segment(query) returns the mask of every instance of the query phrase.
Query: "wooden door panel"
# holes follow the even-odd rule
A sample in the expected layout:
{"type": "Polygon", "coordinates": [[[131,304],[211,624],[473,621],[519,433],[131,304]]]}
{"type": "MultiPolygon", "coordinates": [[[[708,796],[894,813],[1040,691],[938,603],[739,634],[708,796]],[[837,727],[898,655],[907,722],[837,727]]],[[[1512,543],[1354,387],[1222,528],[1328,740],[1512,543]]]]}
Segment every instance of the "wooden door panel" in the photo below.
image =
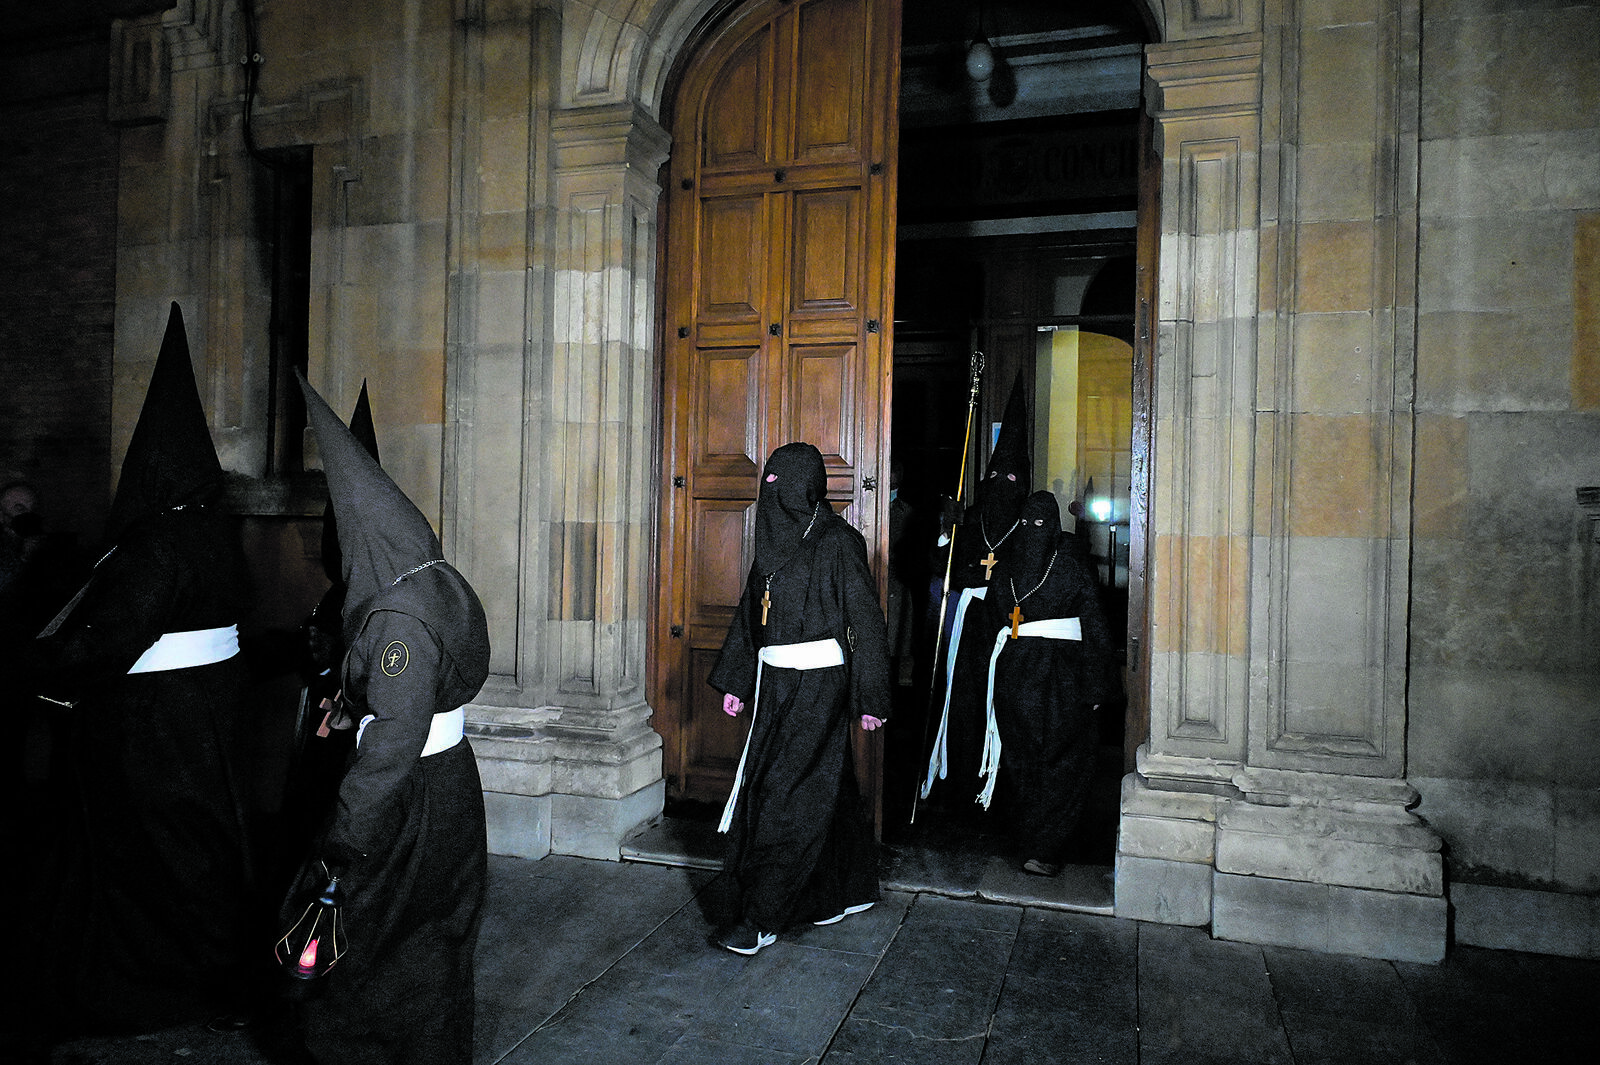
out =
{"type": "Polygon", "coordinates": [[[684,703],[687,709],[685,739],[694,756],[685,780],[685,789],[708,800],[725,798],[730,788],[748,729],[749,711],[737,718],[731,718],[722,711],[722,695],[706,682],[720,650],[720,635],[714,643],[694,648],[690,651],[689,684],[684,703]]]}
{"type": "Polygon", "coordinates": [[[774,33],[769,26],[758,32],[727,59],[718,72],[705,98],[701,135],[702,166],[708,169],[765,168],[770,154],[771,97],[773,89],[774,33]]]}
{"type": "Polygon", "coordinates": [[[813,443],[822,454],[828,470],[831,492],[835,481],[842,473],[853,472],[856,462],[855,345],[806,345],[792,349],[788,377],[790,384],[790,422],[793,438],[813,443]]]}
{"type": "Polygon", "coordinates": [[[757,455],[762,404],[759,365],[760,347],[695,350],[696,366],[691,378],[695,417],[690,438],[695,448],[692,463],[696,480],[708,475],[752,476],[761,463],[757,455]]]}
{"type": "Polygon", "coordinates": [[[806,318],[822,317],[849,319],[853,332],[861,303],[861,257],[858,250],[861,191],[858,187],[804,192],[794,195],[791,247],[790,294],[791,336],[806,318]]]}
{"type": "Polygon", "coordinates": [[[802,6],[798,16],[794,110],[791,122],[793,141],[790,157],[797,163],[819,162],[859,156],[861,151],[861,108],[865,63],[861,42],[867,37],[865,4],[860,0],[815,0],[802,6]]]}
{"type": "Polygon", "coordinates": [[[766,299],[767,228],[764,195],[707,199],[700,206],[700,244],[698,249],[699,303],[697,314],[702,330],[712,323],[759,322],[766,299]]]}
{"type": "Polygon", "coordinates": [[[744,580],[743,549],[747,537],[751,503],[745,500],[696,500],[691,523],[693,548],[689,563],[697,594],[693,612],[689,617],[690,625],[712,625],[725,630],[739,601],[744,580]]]}

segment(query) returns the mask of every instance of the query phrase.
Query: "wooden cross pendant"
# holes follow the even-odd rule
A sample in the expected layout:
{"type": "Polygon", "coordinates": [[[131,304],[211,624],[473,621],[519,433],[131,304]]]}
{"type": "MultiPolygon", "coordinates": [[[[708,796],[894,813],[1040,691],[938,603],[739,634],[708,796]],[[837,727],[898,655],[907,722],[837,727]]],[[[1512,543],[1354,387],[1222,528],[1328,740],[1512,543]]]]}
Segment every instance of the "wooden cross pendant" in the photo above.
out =
{"type": "Polygon", "coordinates": [[[992,549],[991,549],[986,557],[979,562],[985,569],[985,581],[989,580],[992,575],[992,570],[998,561],[992,549]]]}
{"type": "Polygon", "coordinates": [[[1011,630],[1010,637],[1014,639],[1018,638],[1018,628],[1023,621],[1023,616],[1020,608],[1020,604],[1016,604],[1009,616],[1011,623],[1011,630]]]}
{"type": "Polygon", "coordinates": [[[768,622],[768,614],[771,603],[769,589],[764,589],[761,603],[762,607],[762,611],[761,624],[766,625],[768,622]]]}

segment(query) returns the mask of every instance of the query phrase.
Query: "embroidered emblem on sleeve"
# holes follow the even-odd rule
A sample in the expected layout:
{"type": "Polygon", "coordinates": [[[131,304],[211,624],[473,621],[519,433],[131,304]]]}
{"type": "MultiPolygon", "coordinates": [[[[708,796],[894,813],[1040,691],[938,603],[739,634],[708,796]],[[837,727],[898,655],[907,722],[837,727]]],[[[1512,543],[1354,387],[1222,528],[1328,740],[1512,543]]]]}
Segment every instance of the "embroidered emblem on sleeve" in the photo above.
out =
{"type": "Polygon", "coordinates": [[[381,656],[381,668],[384,674],[391,677],[399,676],[405,669],[409,661],[409,651],[405,643],[395,640],[386,646],[381,656]]]}

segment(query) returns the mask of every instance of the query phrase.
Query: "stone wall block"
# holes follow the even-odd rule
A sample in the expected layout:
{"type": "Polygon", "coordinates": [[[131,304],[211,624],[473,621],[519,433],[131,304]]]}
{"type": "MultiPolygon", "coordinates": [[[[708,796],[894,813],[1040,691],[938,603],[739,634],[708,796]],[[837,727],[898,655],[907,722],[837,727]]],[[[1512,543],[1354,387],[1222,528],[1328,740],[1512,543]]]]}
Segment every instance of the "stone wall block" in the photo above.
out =
{"type": "Polygon", "coordinates": [[[1293,363],[1291,389],[1295,411],[1323,415],[1360,413],[1370,409],[1372,387],[1371,374],[1374,343],[1374,315],[1369,309],[1343,312],[1296,314],[1292,320],[1293,345],[1297,355],[1293,363]]]}
{"type": "Polygon", "coordinates": [[[1450,849],[1450,863],[1457,876],[1479,879],[1484,873],[1513,876],[1527,882],[1546,884],[1553,883],[1556,823],[1556,798],[1550,788],[1510,781],[1483,781],[1443,778],[1426,778],[1415,781],[1423,798],[1416,811],[1445,839],[1450,849]]]}
{"type": "Polygon", "coordinates": [[[1219,938],[1313,950],[1426,963],[1443,961],[1447,942],[1447,905],[1444,899],[1219,873],[1215,876],[1213,934],[1219,938]]]}
{"type": "Polygon", "coordinates": [[[1297,146],[1296,201],[1299,217],[1306,222],[1363,220],[1371,218],[1376,187],[1375,146],[1367,139],[1329,143],[1305,142],[1297,146]]]}
{"type": "Polygon", "coordinates": [[[1589,127],[1600,110],[1600,57],[1592,44],[1600,38],[1600,12],[1591,5],[1553,5],[1547,10],[1521,10],[1522,4],[1482,8],[1425,7],[1422,62],[1430,83],[1422,114],[1424,139],[1589,127]]]}
{"type": "MultiPolygon", "coordinates": [[[[1554,857],[1553,876],[1556,883],[1570,889],[1593,894],[1600,893],[1600,788],[1558,787],[1555,791],[1553,853],[1554,857]]],[[[1596,946],[1600,948],[1600,933],[1596,933],[1596,946]]]]}
{"type": "Polygon", "coordinates": [[[1302,20],[1300,33],[1297,105],[1298,139],[1304,143],[1370,142],[1374,129],[1381,80],[1378,25],[1374,22],[1338,20],[1336,25],[1316,26],[1302,20]]]}
{"type": "Polygon", "coordinates": [[[1436,837],[1423,826],[1376,824],[1323,813],[1273,811],[1269,819],[1257,812],[1239,813],[1242,804],[1226,804],[1220,812],[1216,836],[1216,864],[1217,872],[1442,897],[1445,875],[1436,837]]]}
{"type": "Polygon", "coordinates": [[[1578,895],[1464,883],[1451,885],[1451,900],[1454,917],[1454,939],[1456,943],[1501,950],[1510,950],[1591,959],[1600,958],[1600,899],[1592,895],[1578,895]]]}
{"type": "Polygon", "coordinates": [[[1212,870],[1210,865],[1118,854],[1115,865],[1115,915],[1120,918],[1194,927],[1206,926],[1212,919],[1212,870]]]}

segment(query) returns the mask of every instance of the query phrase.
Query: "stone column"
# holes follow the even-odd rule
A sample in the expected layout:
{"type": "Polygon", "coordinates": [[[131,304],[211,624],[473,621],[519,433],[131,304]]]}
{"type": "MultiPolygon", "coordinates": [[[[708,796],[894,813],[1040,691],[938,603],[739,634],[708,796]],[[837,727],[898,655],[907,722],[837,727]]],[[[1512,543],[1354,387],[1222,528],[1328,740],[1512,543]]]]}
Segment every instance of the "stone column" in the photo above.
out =
{"type": "Polygon", "coordinates": [[[1439,960],[1445,946],[1446,912],[1438,837],[1409,811],[1418,795],[1404,779],[1405,677],[1416,229],[1416,49],[1414,9],[1380,0],[1325,27],[1311,13],[1277,25],[1273,4],[1262,36],[1151,48],[1149,75],[1164,147],[1163,238],[1152,542],[1152,733],[1126,786],[1118,861],[1117,913],[1137,918],[1210,925],[1218,937],[1391,958],[1439,960]]]}
{"type": "Polygon", "coordinates": [[[656,122],[629,103],[563,110],[555,106],[561,27],[548,11],[531,12],[532,61],[497,42],[498,24],[468,27],[460,58],[455,177],[459,207],[453,218],[451,364],[446,380],[453,432],[446,452],[457,460],[446,525],[489,609],[496,650],[493,676],[470,719],[484,781],[493,851],[533,856],[554,852],[615,859],[625,833],[661,811],[664,794],[658,738],[644,696],[656,367],[653,350],[656,176],[669,140],[656,122]]]}

